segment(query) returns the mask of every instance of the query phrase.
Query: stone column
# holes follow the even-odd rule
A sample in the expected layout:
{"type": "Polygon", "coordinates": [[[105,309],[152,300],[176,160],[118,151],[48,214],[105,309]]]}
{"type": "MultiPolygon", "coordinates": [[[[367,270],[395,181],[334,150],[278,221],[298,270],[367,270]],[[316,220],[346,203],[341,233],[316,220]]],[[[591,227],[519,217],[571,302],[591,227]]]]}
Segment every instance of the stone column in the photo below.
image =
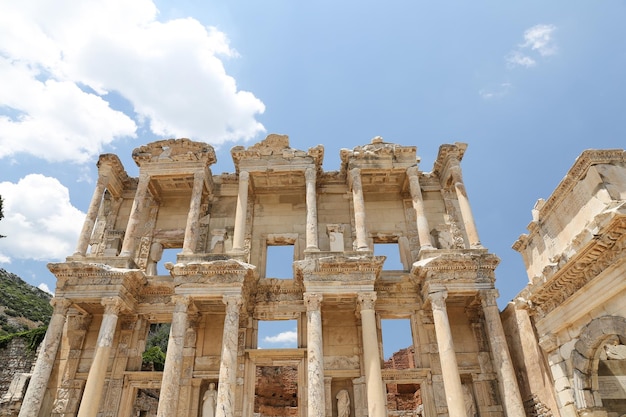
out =
{"type": "Polygon", "coordinates": [[[174,295],[171,300],[175,303],[167,349],[166,359],[163,372],[160,393],[160,397],[157,412],[157,417],[165,417],[176,416],[178,403],[180,383],[182,367],[184,342],[187,325],[187,312],[190,301],[189,296],[174,295]]]}
{"type": "Polygon", "coordinates": [[[216,417],[233,417],[235,412],[235,400],[234,396],[236,380],[239,318],[239,311],[242,304],[242,298],[240,294],[237,295],[224,295],[223,301],[226,305],[226,314],[224,324],[219,380],[217,398],[216,417]]]}
{"type": "Polygon", "coordinates": [[[376,327],[376,322],[374,306],[377,297],[375,292],[367,292],[358,294],[358,301],[360,308],[362,326],[363,354],[367,391],[368,417],[382,417],[386,416],[386,401],[383,388],[380,361],[380,355],[378,347],[378,339],[376,327]]]}
{"type": "Polygon", "coordinates": [[[308,417],[325,417],[325,412],[324,371],[322,331],[321,306],[323,295],[318,293],[304,293],[304,300],[307,310],[307,379],[308,417]]]}
{"type": "Polygon", "coordinates": [[[130,257],[135,249],[135,234],[141,218],[146,206],[146,199],[148,195],[148,187],[150,180],[150,176],[145,173],[140,174],[136,192],[130,215],[126,229],[122,246],[121,252],[119,256],[126,257],[130,257]]]}
{"type": "Polygon", "coordinates": [[[306,217],[306,250],[315,251],[319,251],[318,244],[317,213],[316,176],[316,171],[314,167],[310,167],[305,170],[306,190],[306,208],[307,212],[306,217]]]}
{"type": "Polygon", "coordinates": [[[107,185],[108,185],[108,177],[104,176],[99,176],[85,219],[76,249],[74,255],[85,255],[93,232],[94,227],[101,204],[102,198],[107,185]]]}
{"type": "Polygon", "coordinates": [[[185,231],[182,253],[187,255],[195,252],[198,240],[200,209],[205,178],[205,171],[194,173],[194,180],[190,204],[185,231]]]}
{"type": "Polygon", "coordinates": [[[66,318],[67,311],[72,303],[67,299],[53,298],[51,302],[54,308],[45,337],[41,345],[37,360],[19,413],[19,417],[37,417],[39,413],[60,343],[66,318]]]}
{"type": "Polygon", "coordinates": [[[239,176],[239,183],[238,196],[235,217],[235,222],[233,242],[233,246],[232,251],[241,253],[244,252],[244,242],[246,226],[248,193],[249,173],[246,171],[240,171],[239,176]]]}
{"type": "Polygon", "coordinates": [[[525,417],[525,412],[515,373],[508,348],[506,338],[500,317],[499,309],[496,302],[498,294],[497,289],[479,291],[486,324],[489,341],[497,374],[499,383],[503,398],[503,403],[507,417],[525,417]]]}
{"type": "Polygon", "coordinates": [[[118,297],[110,297],[102,300],[102,304],[105,308],[94,354],[91,366],[87,377],[80,407],[78,413],[78,417],[96,417],[101,402],[109,359],[118,319],[118,315],[124,305],[122,300],[118,297]]]}
{"type": "Polygon", "coordinates": [[[459,372],[455,350],[445,302],[447,295],[447,291],[440,291],[429,294],[433,313],[433,318],[442,372],[443,382],[448,410],[449,416],[462,417],[474,417],[472,416],[467,416],[464,404],[463,390],[459,372]]]}
{"type": "Polygon", "coordinates": [[[452,163],[450,170],[460,208],[462,218],[469,241],[470,248],[482,248],[469,201],[462,177],[460,163],[456,158],[452,163]]]}
{"type": "Polygon", "coordinates": [[[349,173],[351,178],[354,210],[356,234],[357,251],[369,251],[370,249],[368,244],[365,220],[365,206],[360,172],[360,168],[353,168],[349,173]]]}
{"type": "Polygon", "coordinates": [[[421,249],[433,249],[431,238],[429,225],[426,217],[420,184],[419,185],[418,169],[416,165],[407,169],[407,175],[409,179],[410,191],[412,198],[413,207],[416,214],[416,223],[421,249]]]}

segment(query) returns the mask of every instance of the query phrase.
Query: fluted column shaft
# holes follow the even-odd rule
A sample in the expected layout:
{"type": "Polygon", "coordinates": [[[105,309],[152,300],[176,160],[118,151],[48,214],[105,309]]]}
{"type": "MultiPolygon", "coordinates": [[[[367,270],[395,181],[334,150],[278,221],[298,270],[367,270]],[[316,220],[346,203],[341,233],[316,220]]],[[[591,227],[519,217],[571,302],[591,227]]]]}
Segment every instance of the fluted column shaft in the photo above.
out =
{"type": "Polygon", "coordinates": [[[240,171],[239,176],[239,183],[237,203],[235,217],[235,222],[232,252],[244,252],[244,242],[246,225],[247,209],[248,193],[249,173],[246,171],[240,171]]]}
{"type": "Polygon", "coordinates": [[[360,308],[362,327],[363,351],[367,392],[368,414],[369,417],[382,417],[386,416],[386,402],[383,389],[381,368],[380,365],[380,355],[378,347],[378,341],[374,306],[377,297],[375,292],[370,292],[358,294],[358,301],[360,308]]]}
{"type": "Polygon", "coordinates": [[[470,248],[474,248],[481,247],[481,245],[478,233],[465,187],[463,181],[461,172],[460,163],[455,159],[451,168],[451,173],[461,213],[462,218],[469,241],[470,248]]]}
{"type": "Polygon", "coordinates": [[[188,309],[190,302],[189,296],[174,295],[171,300],[175,303],[173,314],[169,338],[167,348],[167,353],[163,371],[159,402],[157,412],[157,417],[164,417],[175,416],[177,412],[183,357],[183,353],[185,334],[187,329],[188,309]]]}
{"type": "Polygon", "coordinates": [[[120,256],[131,256],[135,248],[135,234],[146,206],[146,200],[148,193],[148,187],[150,180],[150,176],[145,173],[140,174],[136,192],[128,223],[126,228],[120,256]]]}
{"type": "Polygon", "coordinates": [[[457,360],[445,300],[447,297],[447,291],[439,291],[429,294],[432,308],[434,324],[440,359],[444,387],[449,416],[459,417],[474,417],[466,415],[462,385],[458,368],[457,360]]]}
{"type": "Polygon", "coordinates": [[[322,326],[321,312],[322,294],[314,293],[304,293],[304,300],[307,310],[307,373],[308,417],[325,417],[325,395],[323,353],[322,326]]]}
{"type": "Polygon", "coordinates": [[[360,171],[360,168],[353,168],[350,172],[352,187],[353,200],[355,221],[356,235],[357,251],[370,251],[367,238],[366,221],[364,197],[360,171]]]}
{"type": "Polygon", "coordinates": [[[101,402],[109,359],[118,319],[118,315],[123,307],[123,303],[121,299],[117,297],[110,297],[102,300],[102,304],[105,308],[100,328],[93,360],[88,374],[80,406],[78,413],[78,417],[96,417],[101,402]]]}
{"type": "Polygon", "coordinates": [[[239,312],[242,301],[241,295],[225,295],[222,300],[226,305],[226,313],[224,325],[218,388],[217,398],[216,417],[233,417],[235,410],[235,400],[234,396],[236,380],[238,344],[239,312]]]}
{"type": "Polygon", "coordinates": [[[182,254],[190,254],[194,253],[197,245],[198,237],[198,227],[202,197],[202,194],[206,173],[203,171],[194,173],[194,180],[190,204],[185,231],[182,254]]]}
{"type": "Polygon", "coordinates": [[[306,219],[306,238],[307,250],[319,250],[318,245],[317,213],[316,175],[316,171],[315,168],[310,167],[305,170],[306,190],[306,208],[307,212],[306,219]]]}
{"type": "Polygon", "coordinates": [[[515,373],[507,344],[506,338],[500,317],[500,313],[496,301],[498,293],[494,288],[493,290],[484,290],[480,292],[480,296],[484,314],[489,341],[501,391],[503,396],[503,403],[507,417],[525,417],[525,412],[515,373]]]}
{"type": "Polygon", "coordinates": [[[413,207],[416,214],[416,223],[421,249],[433,249],[431,238],[429,225],[426,217],[418,174],[418,168],[414,166],[407,169],[407,173],[409,180],[410,191],[412,198],[413,207]]]}
{"type": "Polygon", "coordinates": [[[100,208],[103,195],[108,183],[108,177],[104,176],[100,176],[97,181],[95,189],[91,199],[76,248],[75,255],[85,255],[92,235],[94,226],[97,219],[98,212],[100,208]]]}
{"type": "Polygon", "coordinates": [[[71,304],[70,300],[54,298],[51,303],[54,307],[53,313],[50,320],[46,334],[40,348],[36,363],[19,413],[19,417],[38,417],[45,391],[47,387],[58,349],[61,340],[67,312],[71,304]]]}

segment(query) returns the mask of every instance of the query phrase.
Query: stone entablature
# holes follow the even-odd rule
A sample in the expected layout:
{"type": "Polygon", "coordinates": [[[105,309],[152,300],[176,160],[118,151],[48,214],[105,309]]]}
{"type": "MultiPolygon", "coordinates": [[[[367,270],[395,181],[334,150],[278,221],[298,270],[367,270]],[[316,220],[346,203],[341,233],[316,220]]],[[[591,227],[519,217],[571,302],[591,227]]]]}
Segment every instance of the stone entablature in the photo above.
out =
{"type": "MultiPolygon", "coordinates": [[[[298,417],[337,417],[337,398],[350,399],[350,414],[355,417],[385,417],[388,413],[386,390],[413,389],[425,416],[469,416],[466,405],[488,417],[522,417],[523,411],[497,311],[494,270],[499,259],[480,245],[459,165],[466,144],[443,145],[432,172],[419,171],[416,147],[391,144],[376,136],[369,144],[342,151],[340,171],[322,171],[323,146],[302,151],[290,147],[287,135],[271,135],[256,145],[232,148],[235,173],[211,175],[215,155],[210,145],[185,139],[162,140],[137,148],[132,156],[140,168],[138,178],[129,178],[114,156],[100,158],[100,174],[76,252],[63,263],[49,264],[57,279],[56,306],[45,346],[33,373],[36,388],[27,391],[22,417],[42,415],[93,417],[100,415],[132,416],[154,408],[147,399],[158,388],[158,417],[201,416],[203,394],[213,386],[217,417],[251,416],[258,412],[257,370],[284,367],[298,385],[288,391],[298,417]],[[381,321],[408,320],[412,349],[411,369],[383,371],[381,321]],[[164,371],[142,373],[142,359],[151,325],[171,323],[164,371]],[[265,321],[294,320],[296,346],[288,349],[259,349],[259,324],[265,321]],[[273,277],[267,255],[272,246],[286,246],[293,250],[287,259],[275,261],[294,273],[284,280],[273,277]],[[399,254],[401,270],[385,270],[386,257],[376,253],[378,245],[389,245],[399,254]],[[164,249],[179,249],[175,263],[165,264],[169,275],[157,275],[164,249]],[[80,319],[85,327],[68,332],[67,321],[80,319]]],[[[400,410],[395,402],[392,413],[407,415],[420,410],[400,410]]]]}

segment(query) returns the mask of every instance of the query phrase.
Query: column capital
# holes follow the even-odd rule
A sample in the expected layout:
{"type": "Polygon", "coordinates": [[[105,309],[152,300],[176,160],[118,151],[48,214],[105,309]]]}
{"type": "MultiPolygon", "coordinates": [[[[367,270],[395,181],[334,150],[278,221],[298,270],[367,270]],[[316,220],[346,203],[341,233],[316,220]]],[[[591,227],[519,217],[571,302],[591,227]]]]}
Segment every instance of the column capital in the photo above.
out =
{"type": "Polygon", "coordinates": [[[72,301],[67,299],[54,297],[50,302],[50,303],[53,307],[53,314],[60,314],[65,315],[72,304],[73,304],[72,301]]]}
{"type": "Polygon", "coordinates": [[[149,174],[145,172],[141,172],[138,177],[139,181],[140,182],[144,182],[150,180],[150,174],[149,174]]]}
{"type": "Polygon", "coordinates": [[[101,304],[105,307],[104,314],[111,314],[118,315],[123,308],[124,310],[125,304],[121,298],[117,297],[106,297],[101,300],[101,304]]]}
{"type": "Polygon", "coordinates": [[[231,294],[229,295],[224,295],[222,300],[223,302],[226,306],[227,311],[238,310],[241,305],[243,304],[243,300],[241,294],[231,294]]]}
{"type": "Polygon", "coordinates": [[[490,289],[488,290],[481,290],[479,293],[480,298],[483,308],[495,306],[497,307],[497,299],[499,295],[499,293],[497,289],[490,289]]]}
{"type": "Polygon", "coordinates": [[[360,307],[361,311],[366,310],[374,310],[375,303],[377,299],[377,295],[376,292],[364,292],[358,294],[357,300],[360,307]]]}
{"type": "Polygon", "coordinates": [[[242,181],[248,181],[249,179],[249,175],[250,175],[248,171],[244,170],[240,170],[239,175],[239,180],[242,181]]]}
{"type": "Polygon", "coordinates": [[[304,301],[307,311],[319,311],[320,309],[323,298],[323,295],[319,293],[304,293],[303,297],[304,301]]]}
{"type": "Polygon", "coordinates": [[[307,167],[304,173],[306,181],[309,182],[314,182],[316,179],[316,172],[315,168],[311,167],[307,167]]]}
{"type": "Polygon", "coordinates": [[[361,186],[361,169],[359,168],[352,168],[349,172],[350,182],[352,187],[356,185],[356,186],[360,188],[361,186]]]}
{"type": "Polygon", "coordinates": [[[191,297],[187,295],[183,295],[178,294],[171,296],[171,300],[174,304],[174,312],[187,312],[188,308],[191,303],[191,297]]]}
{"type": "Polygon", "coordinates": [[[410,177],[417,177],[418,175],[419,170],[417,166],[415,165],[406,169],[406,174],[410,177]]]}
{"type": "Polygon", "coordinates": [[[440,290],[442,291],[438,291],[431,293],[429,293],[428,296],[431,302],[431,304],[433,308],[444,309],[446,308],[446,300],[448,296],[448,292],[444,290],[440,290]]]}

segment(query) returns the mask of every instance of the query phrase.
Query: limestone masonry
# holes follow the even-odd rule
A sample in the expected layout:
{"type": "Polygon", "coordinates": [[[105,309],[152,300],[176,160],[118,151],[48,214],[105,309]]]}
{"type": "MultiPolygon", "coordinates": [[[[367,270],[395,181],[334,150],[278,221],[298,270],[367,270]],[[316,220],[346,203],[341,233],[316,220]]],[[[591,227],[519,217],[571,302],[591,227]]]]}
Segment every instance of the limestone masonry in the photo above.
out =
{"type": "Polygon", "coordinates": [[[98,161],[99,177],[75,252],[62,263],[48,264],[57,281],[52,319],[32,373],[16,376],[30,381],[24,395],[12,392],[12,408],[21,403],[20,417],[53,416],[265,417],[276,416],[322,417],[445,416],[455,417],[592,416],[618,417],[626,414],[626,205],[626,160],[624,150],[585,151],[549,200],[537,202],[529,229],[514,245],[524,258],[530,283],[500,316],[494,271],[500,259],[481,245],[462,177],[461,162],[467,145],[460,143],[442,145],[431,171],[421,171],[415,147],[386,143],[379,137],[360,147],[342,150],[339,171],[323,171],[323,146],[304,151],[291,148],[287,136],[273,134],[254,146],[232,148],[235,173],[213,175],[210,168],[217,158],[211,145],[186,139],[160,140],[135,149],[132,156],[139,167],[139,178],[129,177],[117,156],[105,153],[98,161]],[[297,347],[284,349],[259,349],[259,322],[293,319],[297,326],[297,347]],[[171,324],[163,371],[141,362],[150,329],[161,323],[171,324]],[[383,360],[382,320],[409,323],[412,345],[383,360]],[[293,255],[283,261],[293,272],[287,280],[272,276],[267,259],[274,246],[286,246],[293,255]],[[402,269],[390,270],[377,250],[382,244],[398,253],[402,269]],[[177,262],[165,264],[168,275],[157,275],[166,249],[177,249],[177,262]]]}

